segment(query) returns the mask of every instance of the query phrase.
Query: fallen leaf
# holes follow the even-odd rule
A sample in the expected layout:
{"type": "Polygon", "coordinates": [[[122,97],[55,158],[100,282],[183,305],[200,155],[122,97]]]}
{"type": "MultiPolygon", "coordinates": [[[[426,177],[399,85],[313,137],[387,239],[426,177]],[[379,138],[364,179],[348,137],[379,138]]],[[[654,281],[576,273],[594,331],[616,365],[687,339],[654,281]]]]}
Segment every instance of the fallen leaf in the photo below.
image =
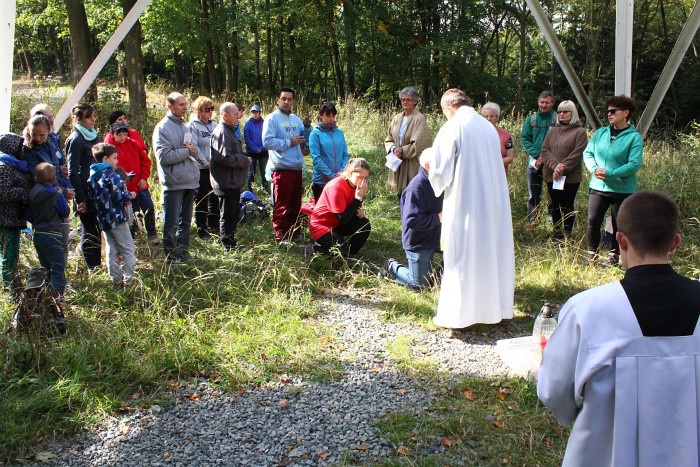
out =
{"type": "Polygon", "coordinates": [[[179,381],[170,379],[172,380],[167,381],[169,382],[167,383],[172,387],[180,388],[180,384],[179,381]]]}
{"type": "Polygon", "coordinates": [[[381,367],[377,366],[372,366],[370,369],[371,372],[379,372],[381,371],[381,367]]]}
{"type": "Polygon", "coordinates": [[[554,446],[555,442],[554,441],[551,437],[547,437],[546,439],[545,437],[545,444],[549,447],[550,447],[554,446]]]}
{"type": "Polygon", "coordinates": [[[132,400],[135,400],[143,396],[144,395],[143,392],[139,391],[136,392],[130,396],[132,400]]]}
{"type": "Polygon", "coordinates": [[[170,454],[168,452],[164,452],[163,454],[163,458],[166,459],[170,458],[170,454]]]}
{"type": "Polygon", "coordinates": [[[189,399],[190,400],[195,401],[199,401],[200,397],[200,395],[195,393],[196,394],[191,394],[188,393],[184,394],[184,397],[189,399]]]}
{"type": "Polygon", "coordinates": [[[127,425],[123,425],[120,427],[120,431],[122,435],[125,435],[129,433],[131,429],[132,428],[127,425]]]}
{"type": "Polygon", "coordinates": [[[291,382],[293,380],[287,375],[281,375],[280,378],[280,382],[284,384],[287,384],[291,382]]]}
{"type": "Polygon", "coordinates": [[[245,394],[246,391],[244,390],[238,390],[240,391],[236,391],[235,393],[237,396],[241,396],[241,395],[245,394]]]}
{"type": "Polygon", "coordinates": [[[469,389],[465,389],[463,392],[465,398],[470,401],[474,400],[474,395],[473,391],[469,389]]]}
{"type": "Polygon", "coordinates": [[[498,399],[502,401],[506,398],[507,394],[507,392],[503,389],[501,389],[497,395],[498,399]]]}
{"type": "Polygon", "coordinates": [[[493,423],[496,427],[501,428],[503,428],[503,423],[498,420],[494,420],[493,423]]]}
{"type": "Polygon", "coordinates": [[[365,451],[369,449],[369,446],[365,445],[359,445],[354,448],[361,451],[365,451]]]}
{"type": "Polygon", "coordinates": [[[408,448],[404,446],[402,446],[397,449],[398,453],[399,453],[405,456],[409,456],[410,454],[408,448]]]}
{"type": "Polygon", "coordinates": [[[291,407],[291,404],[288,399],[283,399],[278,402],[278,407],[283,409],[287,409],[291,407]]]}
{"type": "Polygon", "coordinates": [[[501,462],[503,465],[511,463],[510,462],[508,458],[507,458],[503,458],[501,462]]]}
{"type": "Polygon", "coordinates": [[[457,443],[458,445],[457,441],[444,437],[443,437],[441,441],[441,445],[445,447],[451,447],[456,445],[457,443]]]}
{"type": "Polygon", "coordinates": [[[406,390],[405,388],[395,388],[394,390],[396,394],[402,395],[405,394],[406,390]]]}
{"type": "Polygon", "coordinates": [[[34,456],[35,460],[36,460],[43,463],[57,457],[57,455],[52,452],[48,451],[43,451],[36,453],[34,456]]]}
{"type": "Polygon", "coordinates": [[[325,450],[318,454],[320,459],[323,461],[325,461],[331,454],[331,452],[327,450],[325,450]]]}

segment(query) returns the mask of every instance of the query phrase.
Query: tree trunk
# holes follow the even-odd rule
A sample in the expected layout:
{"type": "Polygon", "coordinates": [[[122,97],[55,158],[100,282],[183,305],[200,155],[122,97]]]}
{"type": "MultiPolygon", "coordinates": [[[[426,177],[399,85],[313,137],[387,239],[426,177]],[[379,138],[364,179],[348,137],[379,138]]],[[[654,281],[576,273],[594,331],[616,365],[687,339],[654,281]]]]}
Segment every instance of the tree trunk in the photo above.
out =
{"type": "Polygon", "coordinates": [[[175,48],[173,51],[173,75],[176,87],[181,87],[183,82],[182,77],[180,71],[180,67],[179,63],[180,61],[178,56],[178,52],[175,48]]]}
{"type": "MultiPolygon", "coordinates": [[[[234,27],[231,34],[231,49],[230,53],[232,64],[232,85],[229,90],[234,93],[238,93],[239,83],[239,76],[240,64],[239,66],[240,57],[238,41],[238,29],[234,27]]],[[[237,21],[237,0],[231,0],[232,20],[236,25],[237,21]]]]}
{"type": "Polygon", "coordinates": [[[285,74],[284,49],[284,36],[281,32],[284,31],[284,19],[280,16],[278,27],[279,25],[278,31],[281,31],[278,35],[278,64],[280,80],[281,85],[286,85],[285,74]]]}
{"type": "Polygon", "coordinates": [[[527,24],[527,15],[528,17],[527,3],[523,0],[521,8],[519,12],[519,61],[516,100],[514,110],[516,115],[520,116],[522,114],[524,95],[525,60],[526,56],[527,24]]]}
{"type": "Polygon", "coordinates": [[[270,11],[270,0],[265,0],[266,22],[266,38],[267,64],[268,84],[268,88],[270,96],[275,96],[275,78],[273,74],[272,59],[273,55],[272,44],[272,35],[270,11]]]}
{"type": "Polygon", "coordinates": [[[347,91],[350,96],[355,96],[357,91],[355,81],[355,65],[357,61],[356,42],[356,23],[355,0],[345,0],[344,5],[343,14],[345,18],[346,32],[346,45],[347,91]]]}
{"type": "Polygon", "coordinates": [[[201,26],[205,37],[205,62],[207,70],[206,76],[208,77],[209,83],[207,87],[213,95],[218,96],[220,93],[216,72],[210,29],[209,25],[210,21],[209,5],[207,0],[201,0],[202,14],[202,22],[201,26]]]}
{"type": "Polygon", "coordinates": [[[253,25],[254,40],[255,56],[255,77],[256,91],[260,91],[262,86],[261,79],[260,49],[259,31],[257,23],[253,25]]]}
{"type": "MultiPolygon", "coordinates": [[[[64,0],[68,17],[70,36],[72,47],[72,80],[74,87],[78,83],[92,62],[94,57],[91,45],[92,39],[88,24],[83,0],[64,0]]],[[[93,103],[97,100],[97,89],[94,82],[87,92],[85,96],[81,96],[85,101],[93,103]]]]}
{"type": "MultiPolygon", "coordinates": [[[[142,42],[141,23],[137,21],[125,38],[123,44],[125,51],[125,55],[130,113],[130,121],[134,127],[139,127],[143,124],[146,113],[146,102],[145,79],[143,68],[144,62],[141,47],[142,42]]],[[[135,4],[137,0],[123,0],[123,11],[125,17],[135,4]]]]}
{"type": "Polygon", "coordinates": [[[50,24],[48,32],[49,38],[49,43],[53,52],[58,73],[61,76],[66,76],[66,71],[63,61],[63,56],[60,49],[58,45],[57,35],[54,26],[50,24]]]}

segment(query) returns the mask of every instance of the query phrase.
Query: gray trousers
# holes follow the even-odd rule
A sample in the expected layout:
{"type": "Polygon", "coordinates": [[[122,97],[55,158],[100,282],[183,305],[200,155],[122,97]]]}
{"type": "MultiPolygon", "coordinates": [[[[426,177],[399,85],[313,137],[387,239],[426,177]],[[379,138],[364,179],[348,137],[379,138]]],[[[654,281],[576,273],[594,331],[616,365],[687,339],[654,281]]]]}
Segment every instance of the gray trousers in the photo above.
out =
{"type": "Polygon", "coordinates": [[[135,250],[135,243],[132,237],[128,224],[124,222],[112,229],[104,231],[107,243],[106,249],[108,260],[108,271],[112,282],[118,285],[124,284],[129,285],[133,279],[136,259],[135,250]],[[120,262],[118,258],[120,254],[122,258],[120,262]]]}

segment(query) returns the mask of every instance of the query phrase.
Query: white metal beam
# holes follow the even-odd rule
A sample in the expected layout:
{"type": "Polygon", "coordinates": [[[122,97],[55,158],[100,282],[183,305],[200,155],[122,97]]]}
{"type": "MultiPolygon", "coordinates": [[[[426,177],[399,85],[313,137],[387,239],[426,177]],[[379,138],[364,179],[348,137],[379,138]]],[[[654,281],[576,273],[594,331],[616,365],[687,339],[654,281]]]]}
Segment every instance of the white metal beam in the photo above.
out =
{"type": "Polygon", "coordinates": [[[100,52],[78,83],[55,117],[55,128],[60,128],[68,117],[72,106],[79,102],[88,89],[92,84],[109,59],[131,29],[147,6],[150,4],[151,0],[138,0],[100,52]]]}
{"type": "Polygon", "coordinates": [[[616,0],[616,27],[615,50],[615,95],[622,95],[631,96],[632,58],[633,32],[634,4],[634,0],[616,0]]]}
{"type": "Polygon", "coordinates": [[[1,20],[0,37],[2,37],[2,45],[0,45],[0,133],[4,133],[10,130],[11,99],[12,91],[13,54],[16,7],[16,0],[0,0],[0,16],[1,20]]]}

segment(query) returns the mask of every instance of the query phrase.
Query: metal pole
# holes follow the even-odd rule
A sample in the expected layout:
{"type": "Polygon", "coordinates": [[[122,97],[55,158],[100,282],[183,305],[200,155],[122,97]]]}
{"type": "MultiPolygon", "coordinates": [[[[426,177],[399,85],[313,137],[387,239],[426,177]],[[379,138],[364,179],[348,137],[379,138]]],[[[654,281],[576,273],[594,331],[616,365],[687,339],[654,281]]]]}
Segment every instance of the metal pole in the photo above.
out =
{"type": "Polygon", "coordinates": [[[616,0],[616,26],[615,49],[615,95],[622,95],[631,96],[632,58],[633,32],[634,0],[616,0]]]}
{"type": "Polygon", "coordinates": [[[109,59],[131,29],[147,6],[150,4],[151,0],[138,0],[115,31],[113,35],[107,42],[74,89],[55,117],[55,128],[60,128],[68,117],[70,110],[83,96],[94,81],[109,59]]]}
{"type": "Polygon", "coordinates": [[[693,9],[680,34],[658,80],[643,113],[640,118],[638,130],[644,138],[652,122],[689,47],[700,26],[700,1],[696,1],[693,9]]]}
{"type": "Polygon", "coordinates": [[[595,130],[602,126],[594,107],[584,89],[582,84],[579,79],[561,44],[556,35],[554,30],[545,13],[540,5],[538,0],[525,0],[532,13],[537,23],[552,51],[586,116],[588,124],[595,130]]]}
{"type": "Polygon", "coordinates": [[[5,18],[0,25],[0,35],[3,39],[0,48],[0,133],[4,133],[10,130],[13,60],[14,37],[16,8],[16,0],[2,0],[0,3],[0,18],[5,18]]]}

